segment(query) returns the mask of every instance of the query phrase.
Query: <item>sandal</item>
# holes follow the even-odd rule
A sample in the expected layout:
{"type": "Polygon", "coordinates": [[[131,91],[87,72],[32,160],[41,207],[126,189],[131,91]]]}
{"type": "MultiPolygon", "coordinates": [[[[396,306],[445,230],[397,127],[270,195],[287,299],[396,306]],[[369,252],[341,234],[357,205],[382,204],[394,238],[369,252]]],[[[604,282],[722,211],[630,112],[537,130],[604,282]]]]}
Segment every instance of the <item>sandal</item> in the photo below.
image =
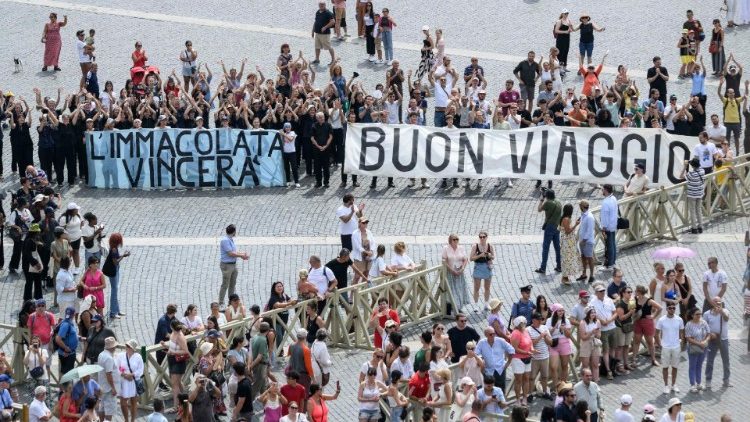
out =
{"type": "Polygon", "coordinates": [[[607,372],[607,379],[609,380],[613,380],[614,378],[613,372],[611,370],[607,372]]]}

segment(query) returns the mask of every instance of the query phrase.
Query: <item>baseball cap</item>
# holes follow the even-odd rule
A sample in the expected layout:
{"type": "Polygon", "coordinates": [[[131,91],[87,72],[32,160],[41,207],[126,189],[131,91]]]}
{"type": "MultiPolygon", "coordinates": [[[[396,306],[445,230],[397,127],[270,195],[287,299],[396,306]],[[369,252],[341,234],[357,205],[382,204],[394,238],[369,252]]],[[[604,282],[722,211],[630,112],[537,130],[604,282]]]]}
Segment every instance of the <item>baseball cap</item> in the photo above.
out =
{"type": "Polygon", "coordinates": [[[530,292],[532,288],[532,285],[529,284],[529,285],[524,286],[520,288],[520,291],[523,292],[530,292]]]}
{"type": "Polygon", "coordinates": [[[585,298],[590,297],[590,293],[588,291],[584,290],[580,290],[578,294],[578,297],[581,298],[585,298]]]}
{"type": "Polygon", "coordinates": [[[75,308],[73,307],[67,307],[65,311],[65,318],[69,318],[75,315],[75,308]]]}
{"type": "Polygon", "coordinates": [[[620,403],[624,405],[630,405],[633,403],[633,399],[631,395],[627,394],[625,394],[620,397],[620,403]]]}
{"type": "Polygon", "coordinates": [[[645,414],[652,414],[655,412],[655,408],[652,404],[648,403],[649,404],[644,405],[643,410],[645,414]]]}
{"type": "Polygon", "coordinates": [[[602,285],[598,285],[595,289],[596,292],[601,292],[606,291],[606,288],[602,285]]]}
{"type": "Polygon", "coordinates": [[[11,378],[6,374],[1,374],[0,377],[0,382],[6,382],[10,383],[11,382],[11,378]]]}

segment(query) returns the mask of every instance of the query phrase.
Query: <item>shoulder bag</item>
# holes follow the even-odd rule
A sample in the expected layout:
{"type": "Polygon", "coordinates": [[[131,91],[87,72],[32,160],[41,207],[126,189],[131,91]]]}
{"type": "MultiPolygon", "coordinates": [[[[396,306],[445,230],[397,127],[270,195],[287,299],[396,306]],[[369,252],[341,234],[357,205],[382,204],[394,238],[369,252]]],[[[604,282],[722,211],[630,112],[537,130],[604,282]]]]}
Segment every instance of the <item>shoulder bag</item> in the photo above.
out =
{"type": "Polygon", "coordinates": [[[619,230],[625,230],[630,228],[630,223],[628,218],[622,217],[618,205],[618,210],[617,227],[615,227],[619,230]]]}
{"type": "MultiPolygon", "coordinates": [[[[145,393],[145,387],[144,382],[142,377],[138,378],[134,378],[135,385],[136,387],[136,391],[139,396],[145,393]]],[[[129,357],[128,359],[127,355],[125,356],[128,368],[131,374],[134,375],[131,366],[129,362],[129,357]]]]}
{"type": "Polygon", "coordinates": [[[323,373],[323,368],[318,359],[313,354],[313,358],[314,357],[317,364],[320,369],[321,373],[321,377],[322,383],[321,381],[321,386],[327,386],[330,380],[330,373],[323,373]]]}
{"type": "Polygon", "coordinates": [[[108,277],[114,277],[117,273],[117,269],[114,263],[111,250],[107,255],[104,263],[101,270],[104,275],[108,277]]]}

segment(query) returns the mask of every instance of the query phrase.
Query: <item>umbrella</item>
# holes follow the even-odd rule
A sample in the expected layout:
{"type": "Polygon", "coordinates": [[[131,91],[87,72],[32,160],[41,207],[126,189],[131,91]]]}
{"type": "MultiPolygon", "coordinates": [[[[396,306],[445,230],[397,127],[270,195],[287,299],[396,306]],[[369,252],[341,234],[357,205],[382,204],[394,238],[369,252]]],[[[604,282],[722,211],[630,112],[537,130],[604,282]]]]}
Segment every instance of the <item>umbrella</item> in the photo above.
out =
{"type": "Polygon", "coordinates": [[[95,374],[103,370],[103,368],[99,365],[95,365],[87,364],[75,368],[71,370],[64,374],[60,381],[61,384],[64,383],[82,378],[85,376],[95,374]]]}
{"type": "Polygon", "coordinates": [[[687,258],[691,258],[696,256],[696,252],[688,248],[680,247],[665,247],[667,248],[656,249],[652,254],[652,258],[657,259],[672,259],[687,258]]]}

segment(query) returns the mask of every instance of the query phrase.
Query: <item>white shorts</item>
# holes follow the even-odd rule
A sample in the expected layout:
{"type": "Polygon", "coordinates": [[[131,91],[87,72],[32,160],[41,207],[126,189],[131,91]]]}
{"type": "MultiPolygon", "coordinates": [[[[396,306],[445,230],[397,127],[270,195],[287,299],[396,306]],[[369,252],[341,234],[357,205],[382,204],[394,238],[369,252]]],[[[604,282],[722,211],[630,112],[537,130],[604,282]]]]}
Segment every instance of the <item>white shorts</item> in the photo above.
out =
{"type": "Polygon", "coordinates": [[[661,364],[663,368],[671,367],[673,368],[677,368],[680,361],[680,357],[681,349],[679,346],[675,348],[662,348],[661,355],[661,364]]]}
{"type": "Polygon", "coordinates": [[[117,402],[117,398],[109,392],[102,394],[100,401],[100,411],[106,416],[113,416],[116,414],[118,406],[117,402]]]}
{"type": "Polygon", "coordinates": [[[531,371],[531,362],[530,359],[528,364],[524,363],[521,359],[517,358],[512,358],[511,363],[511,368],[514,374],[523,374],[531,371]]]}

